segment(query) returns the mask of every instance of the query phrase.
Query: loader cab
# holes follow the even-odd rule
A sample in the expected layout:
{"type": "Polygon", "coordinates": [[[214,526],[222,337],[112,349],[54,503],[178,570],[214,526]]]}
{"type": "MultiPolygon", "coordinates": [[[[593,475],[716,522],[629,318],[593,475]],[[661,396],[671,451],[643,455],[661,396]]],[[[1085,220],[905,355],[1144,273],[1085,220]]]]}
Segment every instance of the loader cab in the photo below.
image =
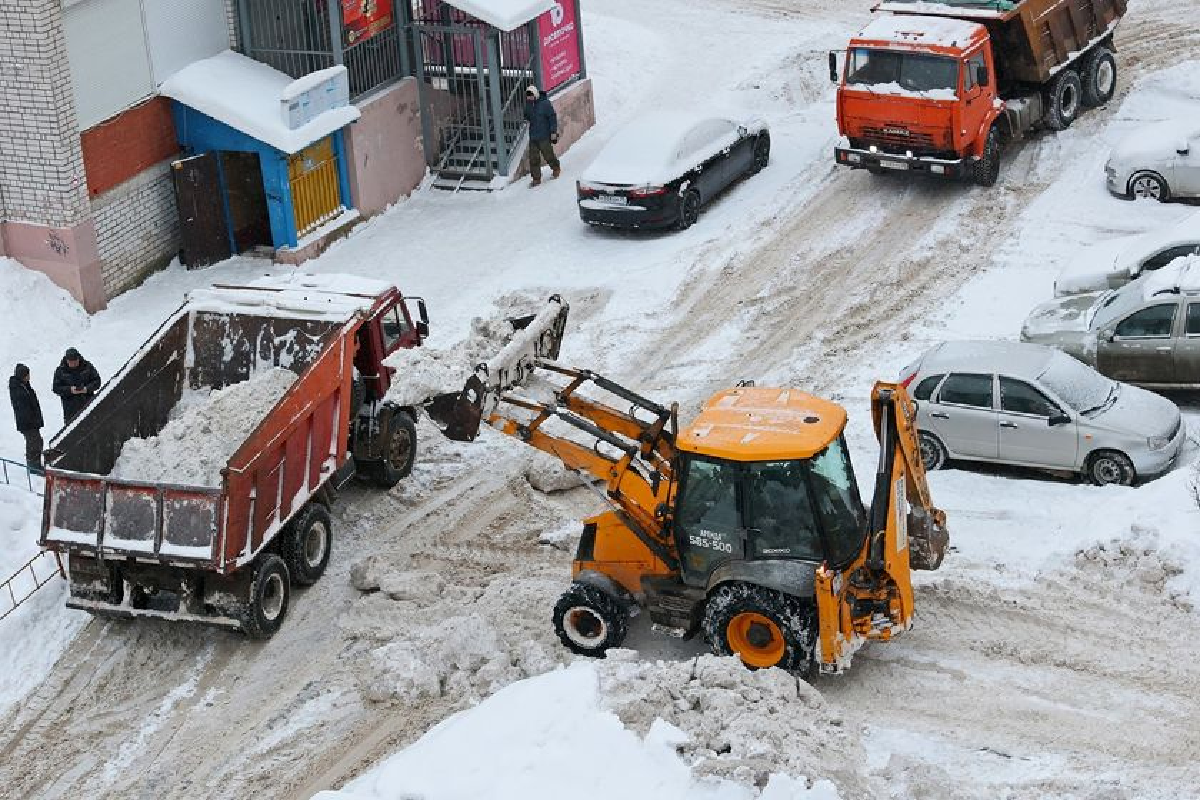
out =
{"type": "Polygon", "coordinates": [[[423,299],[416,297],[405,298],[397,291],[393,290],[365,324],[361,325],[356,335],[356,351],[354,364],[365,385],[368,400],[379,400],[387,393],[394,370],[382,364],[386,358],[401,348],[407,349],[420,346],[429,331],[428,313],[423,299]],[[417,315],[415,322],[409,303],[416,303],[417,315]]]}
{"type": "Polygon", "coordinates": [[[791,390],[757,389],[749,386],[718,395],[680,437],[679,480],[673,526],[684,583],[704,587],[715,570],[729,561],[794,560],[838,566],[848,563],[862,548],[866,518],[842,433],[847,416],[840,406],[791,390]]]}

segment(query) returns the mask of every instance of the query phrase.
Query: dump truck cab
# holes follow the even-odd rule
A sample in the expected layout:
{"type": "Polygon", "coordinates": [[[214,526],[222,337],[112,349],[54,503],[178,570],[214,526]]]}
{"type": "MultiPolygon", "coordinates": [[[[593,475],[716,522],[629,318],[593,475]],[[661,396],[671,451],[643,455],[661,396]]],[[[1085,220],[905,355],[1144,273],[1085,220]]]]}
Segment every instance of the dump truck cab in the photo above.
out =
{"type": "Polygon", "coordinates": [[[831,53],[831,80],[838,81],[837,120],[844,139],[835,152],[838,164],[875,171],[922,171],[948,177],[966,176],[972,159],[981,156],[989,128],[1004,106],[996,91],[995,68],[988,30],[984,25],[960,19],[885,14],[876,18],[851,41],[842,59],[831,53]]]}
{"type": "Polygon", "coordinates": [[[382,399],[390,387],[395,370],[382,364],[387,357],[399,350],[420,346],[429,333],[429,321],[427,309],[423,297],[403,297],[397,288],[392,287],[385,295],[371,317],[357,332],[354,365],[364,385],[366,399],[382,399]]]}

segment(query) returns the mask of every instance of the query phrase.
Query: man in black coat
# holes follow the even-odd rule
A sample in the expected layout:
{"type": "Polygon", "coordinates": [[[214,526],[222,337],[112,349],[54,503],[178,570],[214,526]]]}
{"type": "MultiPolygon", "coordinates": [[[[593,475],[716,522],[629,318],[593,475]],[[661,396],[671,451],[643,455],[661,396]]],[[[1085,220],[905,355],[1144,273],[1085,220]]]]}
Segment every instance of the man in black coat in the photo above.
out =
{"type": "Polygon", "coordinates": [[[39,474],[42,469],[42,454],[43,442],[40,431],[44,424],[39,401],[30,381],[30,370],[25,364],[17,364],[9,381],[10,397],[17,429],[25,437],[26,451],[26,463],[30,470],[39,474]]]}
{"type": "Polygon", "coordinates": [[[60,396],[63,408],[64,424],[68,424],[93,400],[101,385],[100,376],[92,364],[83,358],[75,348],[69,348],[62,361],[55,371],[53,381],[53,392],[60,396]]]}
{"type": "Polygon", "coordinates": [[[552,102],[532,84],[527,87],[524,115],[529,124],[529,163],[531,175],[531,185],[538,186],[541,182],[541,167],[543,157],[551,168],[553,177],[558,178],[561,174],[560,164],[552,146],[558,142],[558,121],[552,102]]]}

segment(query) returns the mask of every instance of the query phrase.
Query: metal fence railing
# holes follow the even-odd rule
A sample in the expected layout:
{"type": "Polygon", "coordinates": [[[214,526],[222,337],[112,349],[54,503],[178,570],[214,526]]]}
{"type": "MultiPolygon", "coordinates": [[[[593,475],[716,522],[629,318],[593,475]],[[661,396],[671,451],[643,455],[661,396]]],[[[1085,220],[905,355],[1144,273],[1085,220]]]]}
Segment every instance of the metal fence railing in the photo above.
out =
{"type": "Polygon", "coordinates": [[[58,576],[65,578],[66,574],[59,553],[51,551],[41,551],[27,562],[11,576],[0,583],[0,621],[8,616],[37,591],[58,576]]]}
{"type": "Polygon", "coordinates": [[[23,485],[31,493],[42,495],[42,492],[34,480],[35,475],[30,469],[26,463],[0,457],[0,477],[6,485],[23,485]]]}

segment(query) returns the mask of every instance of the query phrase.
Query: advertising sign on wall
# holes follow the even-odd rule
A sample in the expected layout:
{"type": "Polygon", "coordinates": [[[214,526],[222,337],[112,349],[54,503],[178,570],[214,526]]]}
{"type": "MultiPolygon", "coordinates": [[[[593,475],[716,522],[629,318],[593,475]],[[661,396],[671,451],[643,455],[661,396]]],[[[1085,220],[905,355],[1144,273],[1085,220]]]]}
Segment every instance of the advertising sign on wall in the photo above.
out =
{"type": "Polygon", "coordinates": [[[543,90],[548,92],[560,86],[581,72],[578,23],[576,12],[576,0],[555,0],[554,6],[538,18],[538,26],[544,86],[543,90]]]}
{"type": "Polygon", "coordinates": [[[342,17],[347,46],[366,40],[391,27],[393,23],[393,0],[342,0],[342,17]]]}

